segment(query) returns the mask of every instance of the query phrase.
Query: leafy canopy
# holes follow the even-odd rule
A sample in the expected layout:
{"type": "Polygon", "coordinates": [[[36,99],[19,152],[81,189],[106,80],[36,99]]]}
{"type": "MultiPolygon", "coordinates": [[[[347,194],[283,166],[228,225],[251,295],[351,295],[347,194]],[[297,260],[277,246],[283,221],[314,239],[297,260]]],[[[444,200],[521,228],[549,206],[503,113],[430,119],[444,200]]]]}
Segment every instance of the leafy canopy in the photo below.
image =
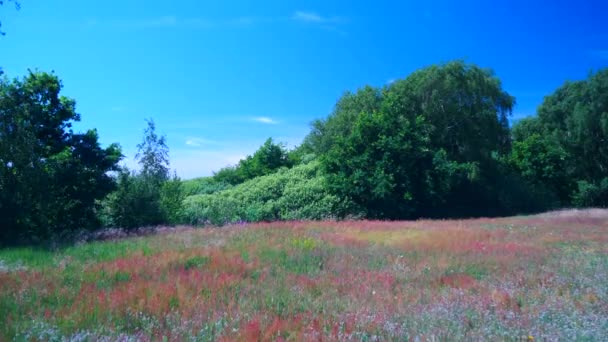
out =
{"type": "Polygon", "coordinates": [[[236,166],[227,167],[222,169],[214,174],[214,178],[217,182],[226,183],[233,185],[239,184],[251,179],[273,173],[283,167],[292,167],[293,163],[289,156],[288,152],[283,144],[274,142],[272,138],[268,138],[260,148],[252,155],[248,156],[244,159],[240,160],[236,166]]]}
{"type": "Polygon", "coordinates": [[[101,199],[113,189],[114,183],[108,172],[117,170],[117,164],[122,157],[119,145],[113,144],[106,148],[99,147],[97,132],[93,129],[79,134],[72,130],[72,123],[80,120],[75,101],[60,95],[62,84],[54,74],[31,72],[21,80],[4,78],[0,81],[0,242],[7,243],[48,238],[51,234],[96,227],[96,201],[101,199]]]}
{"type": "Polygon", "coordinates": [[[567,204],[573,203],[583,206],[599,205],[606,206],[608,202],[608,132],[608,68],[589,75],[587,80],[565,83],[552,94],[546,97],[538,110],[538,116],[519,122],[513,129],[515,145],[511,159],[516,168],[532,182],[544,184],[558,194],[562,203],[567,204]]]}
{"type": "Polygon", "coordinates": [[[329,176],[329,183],[335,193],[349,198],[366,210],[369,217],[398,218],[446,214],[443,208],[461,200],[462,192],[469,192],[466,197],[468,207],[498,206],[498,203],[488,203],[490,186],[494,181],[492,177],[498,167],[496,156],[509,152],[510,139],[507,119],[515,100],[502,89],[500,82],[491,71],[458,61],[426,68],[383,88],[365,87],[354,93],[346,93],[337,103],[333,113],[327,119],[314,122],[311,134],[305,140],[304,145],[321,157],[322,166],[329,176]],[[485,189],[477,192],[467,191],[475,187],[485,189]]]}
{"type": "Polygon", "coordinates": [[[183,187],[181,181],[175,174],[172,178],[169,173],[169,149],[167,145],[165,136],[159,136],[156,132],[156,126],[153,120],[147,120],[147,124],[142,142],[137,145],[138,151],[136,156],[141,168],[139,173],[125,169],[119,172],[117,182],[119,187],[105,200],[103,216],[105,225],[130,229],[146,226],[151,226],[163,224],[174,224],[180,222],[184,195],[183,187]]]}

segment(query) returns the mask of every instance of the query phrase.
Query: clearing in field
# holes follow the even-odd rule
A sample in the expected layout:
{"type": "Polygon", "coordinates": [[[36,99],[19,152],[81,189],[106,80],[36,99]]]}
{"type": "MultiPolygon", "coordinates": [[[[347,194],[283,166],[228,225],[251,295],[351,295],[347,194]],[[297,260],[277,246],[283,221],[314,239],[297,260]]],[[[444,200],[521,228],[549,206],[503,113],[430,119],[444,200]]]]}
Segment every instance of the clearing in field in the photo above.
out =
{"type": "Polygon", "coordinates": [[[379,222],[304,222],[255,224],[212,229],[182,229],[169,233],[112,241],[88,243],[54,252],[25,249],[0,250],[0,340],[108,339],[113,340],[306,340],[390,340],[527,339],[600,340],[608,336],[608,218],[605,211],[584,211],[525,217],[452,221],[379,222]]]}

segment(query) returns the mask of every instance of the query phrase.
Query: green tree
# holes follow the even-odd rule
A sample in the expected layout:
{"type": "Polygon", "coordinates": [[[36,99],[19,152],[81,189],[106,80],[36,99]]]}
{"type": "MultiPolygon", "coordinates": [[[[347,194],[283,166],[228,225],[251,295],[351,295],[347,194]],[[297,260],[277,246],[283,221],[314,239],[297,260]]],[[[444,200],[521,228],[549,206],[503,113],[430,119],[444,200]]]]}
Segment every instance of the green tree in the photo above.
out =
{"type": "Polygon", "coordinates": [[[138,161],[141,167],[141,175],[149,178],[160,183],[166,181],[169,177],[169,150],[167,145],[165,136],[158,136],[156,133],[156,127],[153,120],[147,120],[147,126],[144,132],[144,139],[137,147],[138,151],[135,157],[138,161]]]}
{"type": "Polygon", "coordinates": [[[562,203],[566,205],[574,204],[587,206],[598,205],[605,206],[604,184],[608,184],[608,69],[604,69],[589,75],[587,80],[565,83],[552,94],[546,97],[538,110],[538,115],[518,123],[513,130],[513,137],[517,148],[513,149],[512,161],[527,178],[534,182],[545,185],[556,190],[562,203]]]}
{"type": "Polygon", "coordinates": [[[105,226],[133,229],[140,227],[158,225],[164,222],[160,202],[160,192],[158,183],[150,181],[151,179],[124,168],[118,173],[117,182],[117,190],[110,194],[104,202],[104,209],[102,214],[105,226]]]}
{"type": "Polygon", "coordinates": [[[72,123],[80,120],[80,115],[76,113],[74,100],[60,95],[62,85],[56,75],[31,71],[23,80],[0,78],[0,243],[9,243],[48,239],[52,234],[96,227],[96,203],[113,189],[114,183],[108,172],[117,170],[117,164],[122,157],[119,146],[114,144],[104,149],[99,146],[97,133],[94,129],[81,134],[71,131],[72,123]]]}
{"type": "Polygon", "coordinates": [[[160,191],[160,205],[163,221],[168,224],[177,224],[182,222],[183,218],[183,203],[186,197],[181,179],[175,174],[171,178],[164,182],[160,191]]]}
{"type": "Polygon", "coordinates": [[[366,86],[355,93],[346,93],[338,102],[332,114],[325,120],[315,122],[311,133],[304,142],[311,151],[320,155],[324,170],[330,174],[330,183],[336,193],[350,198],[368,211],[368,215],[373,217],[398,218],[425,216],[488,214],[498,210],[500,206],[496,194],[497,172],[500,167],[498,156],[508,153],[510,146],[510,134],[507,120],[515,100],[502,89],[500,82],[491,71],[458,60],[442,65],[428,67],[381,89],[366,86]]]}
{"type": "Polygon", "coordinates": [[[573,190],[573,182],[569,180],[568,170],[565,166],[567,155],[566,151],[550,136],[543,136],[537,133],[533,133],[524,139],[514,141],[511,153],[509,156],[509,161],[511,165],[522,177],[526,181],[536,186],[545,187],[556,195],[563,204],[568,204],[570,196],[573,190]]]}
{"type": "Polygon", "coordinates": [[[236,166],[230,166],[222,169],[213,175],[218,182],[224,182],[235,185],[257,177],[263,176],[274,172],[283,167],[290,167],[294,164],[287,150],[283,144],[274,142],[272,138],[268,138],[260,148],[252,155],[248,156],[244,159],[240,160],[236,166]]]}
{"type": "Polygon", "coordinates": [[[117,190],[106,199],[104,206],[105,225],[131,229],[146,226],[153,226],[163,224],[174,224],[179,223],[182,209],[182,202],[185,197],[181,181],[176,175],[169,177],[169,149],[167,145],[165,136],[159,136],[156,132],[156,126],[153,120],[147,120],[147,124],[142,142],[137,145],[138,151],[136,156],[141,168],[139,173],[124,169],[119,173],[117,181],[118,185],[117,190]]]}

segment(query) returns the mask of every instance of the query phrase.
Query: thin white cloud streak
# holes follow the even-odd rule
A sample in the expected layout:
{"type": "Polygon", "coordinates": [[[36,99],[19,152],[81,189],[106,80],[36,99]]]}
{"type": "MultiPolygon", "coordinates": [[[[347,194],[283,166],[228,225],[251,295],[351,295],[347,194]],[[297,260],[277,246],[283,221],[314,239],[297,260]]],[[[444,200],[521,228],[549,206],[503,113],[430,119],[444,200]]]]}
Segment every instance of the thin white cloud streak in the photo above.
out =
{"type": "Polygon", "coordinates": [[[200,17],[182,18],[172,15],[149,18],[121,19],[104,21],[97,18],[90,18],[86,20],[85,26],[90,27],[106,27],[124,29],[147,29],[170,28],[205,29],[210,29],[232,27],[249,27],[264,24],[270,24],[294,22],[318,27],[322,29],[339,33],[344,33],[337,26],[347,21],[342,17],[326,17],[311,11],[296,11],[290,16],[265,17],[255,16],[247,16],[219,19],[212,19],[200,17]]]}
{"type": "Polygon", "coordinates": [[[305,23],[320,24],[325,24],[329,23],[334,24],[340,23],[344,21],[344,19],[340,17],[324,17],[315,12],[305,11],[297,11],[292,15],[291,20],[305,23]]]}
{"type": "Polygon", "coordinates": [[[313,12],[297,11],[293,14],[292,18],[293,20],[305,22],[310,22],[319,23],[324,22],[324,18],[313,12]]]}
{"type": "Polygon", "coordinates": [[[220,143],[219,142],[207,139],[195,137],[187,137],[185,141],[185,145],[193,147],[201,147],[207,145],[220,145],[220,143]]]}
{"type": "Polygon", "coordinates": [[[267,117],[255,117],[257,118],[253,118],[252,120],[259,123],[268,124],[274,125],[279,123],[279,122],[271,118],[267,117]]]}
{"type": "Polygon", "coordinates": [[[291,18],[292,21],[301,23],[302,24],[314,26],[326,31],[333,32],[343,36],[348,35],[345,31],[339,28],[339,25],[343,24],[346,20],[341,17],[325,17],[315,12],[307,11],[295,11],[291,18]]]}
{"type": "Polygon", "coordinates": [[[248,26],[256,24],[271,22],[271,19],[259,17],[238,17],[221,20],[213,20],[206,18],[182,18],[172,15],[159,17],[135,19],[127,19],[109,20],[105,21],[97,19],[88,19],[85,24],[87,27],[95,27],[99,26],[122,29],[147,29],[170,28],[203,29],[209,29],[225,27],[231,27],[248,26]]]}

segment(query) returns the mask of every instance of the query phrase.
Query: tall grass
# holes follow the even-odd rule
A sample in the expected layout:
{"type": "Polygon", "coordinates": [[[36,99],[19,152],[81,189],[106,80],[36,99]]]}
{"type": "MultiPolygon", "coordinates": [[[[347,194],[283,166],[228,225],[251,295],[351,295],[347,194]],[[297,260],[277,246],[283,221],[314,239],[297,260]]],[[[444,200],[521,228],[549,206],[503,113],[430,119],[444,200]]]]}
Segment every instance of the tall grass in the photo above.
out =
{"type": "Polygon", "coordinates": [[[378,222],[290,222],[231,226],[220,229],[183,230],[174,233],[83,244],[54,251],[27,249],[0,250],[0,340],[95,340],[101,338],[132,340],[282,340],[603,340],[608,333],[608,218],[556,215],[511,218],[452,221],[378,222]]]}

